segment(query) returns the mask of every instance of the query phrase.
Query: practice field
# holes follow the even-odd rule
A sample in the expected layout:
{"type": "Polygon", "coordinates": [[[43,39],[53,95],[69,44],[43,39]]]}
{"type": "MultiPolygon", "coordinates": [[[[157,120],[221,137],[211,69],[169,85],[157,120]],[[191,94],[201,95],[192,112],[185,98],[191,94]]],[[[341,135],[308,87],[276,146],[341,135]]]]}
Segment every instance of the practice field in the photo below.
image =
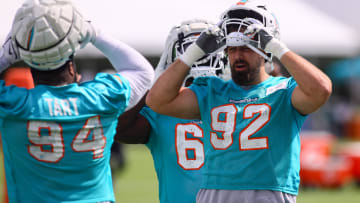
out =
{"type": "MultiPolygon", "coordinates": [[[[158,187],[155,173],[152,162],[152,158],[149,151],[144,145],[127,145],[125,149],[126,151],[126,165],[124,171],[116,175],[115,179],[116,181],[115,189],[117,202],[136,203],[158,203],[158,187]]],[[[360,202],[360,188],[356,188],[354,185],[350,185],[344,188],[333,190],[316,189],[316,188],[301,189],[296,203],[356,203],[360,202]]],[[[3,178],[2,155],[1,153],[0,164],[0,182],[1,187],[0,195],[2,200],[3,178]]]]}

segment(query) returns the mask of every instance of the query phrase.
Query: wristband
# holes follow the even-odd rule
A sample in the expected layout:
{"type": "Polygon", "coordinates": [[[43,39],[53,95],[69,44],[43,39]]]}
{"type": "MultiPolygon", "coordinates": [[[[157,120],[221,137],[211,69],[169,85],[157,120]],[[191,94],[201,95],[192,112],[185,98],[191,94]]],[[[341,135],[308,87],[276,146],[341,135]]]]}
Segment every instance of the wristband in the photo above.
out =
{"type": "Polygon", "coordinates": [[[291,50],[289,49],[288,49],[286,45],[277,39],[274,38],[266,45],[265,50],[266,52],[270,52],[271,53],[279,59],[281,59],[281,57],[287,52],[291,50]]]}
{"type": "Polygon", "coordinates": [[[187,66],[191,67],[196,61],[205,55],[205,53],[196,43],[192,43],[186,50],[179,58],[182,62],[184,62],[187,66]]]}

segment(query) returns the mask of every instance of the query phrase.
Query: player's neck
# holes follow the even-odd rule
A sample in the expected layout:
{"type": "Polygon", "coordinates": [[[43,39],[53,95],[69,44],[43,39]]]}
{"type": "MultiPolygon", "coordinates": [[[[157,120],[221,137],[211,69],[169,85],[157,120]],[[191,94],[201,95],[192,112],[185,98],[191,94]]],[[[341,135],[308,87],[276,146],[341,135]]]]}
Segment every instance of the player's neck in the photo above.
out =
{"type": "Polygon", "coordinates": [[[266,77],[262,77],[262,78],[251,83],[244,85],[239,85],[242,89],[246,89],[244,90],[250,89],[255,86],[262,83],[263,82],[267,80],[267,79],[271,76],[267,74],[266,77]]]}

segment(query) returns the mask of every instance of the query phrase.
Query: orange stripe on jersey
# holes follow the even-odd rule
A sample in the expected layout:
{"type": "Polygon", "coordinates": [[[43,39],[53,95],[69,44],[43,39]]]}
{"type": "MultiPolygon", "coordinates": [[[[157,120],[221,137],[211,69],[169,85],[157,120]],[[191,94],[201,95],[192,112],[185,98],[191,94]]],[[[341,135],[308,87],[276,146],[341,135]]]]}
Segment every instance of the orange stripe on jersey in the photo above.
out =
{"type": "Polygon", "coordinates": [[[121,78],[117,75],[113,75],[120,81],[121,84],[122,82],[121,78]]]}

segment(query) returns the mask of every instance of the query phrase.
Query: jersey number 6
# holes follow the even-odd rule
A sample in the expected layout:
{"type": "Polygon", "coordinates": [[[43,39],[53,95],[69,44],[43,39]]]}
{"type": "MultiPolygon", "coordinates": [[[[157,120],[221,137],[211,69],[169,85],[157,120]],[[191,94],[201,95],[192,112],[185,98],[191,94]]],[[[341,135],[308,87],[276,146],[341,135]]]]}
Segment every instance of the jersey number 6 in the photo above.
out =
{"type": "Polygon", "coordinates": [[[205,156],[204,155],[204,147],[202,142],[199,138],[203,138],[203,131],[198,125],[191,123],[186,124],[177,124],[175,128],[175,141],[178,164],[185,170],[196,170],[200,169],[203,165],[205,156]],[[189,157],[188,155],[191,150],[193,153],[193,157],[189,157]],[[194,138],[188,138],[187,135],[191,134],[194,138]]]}

